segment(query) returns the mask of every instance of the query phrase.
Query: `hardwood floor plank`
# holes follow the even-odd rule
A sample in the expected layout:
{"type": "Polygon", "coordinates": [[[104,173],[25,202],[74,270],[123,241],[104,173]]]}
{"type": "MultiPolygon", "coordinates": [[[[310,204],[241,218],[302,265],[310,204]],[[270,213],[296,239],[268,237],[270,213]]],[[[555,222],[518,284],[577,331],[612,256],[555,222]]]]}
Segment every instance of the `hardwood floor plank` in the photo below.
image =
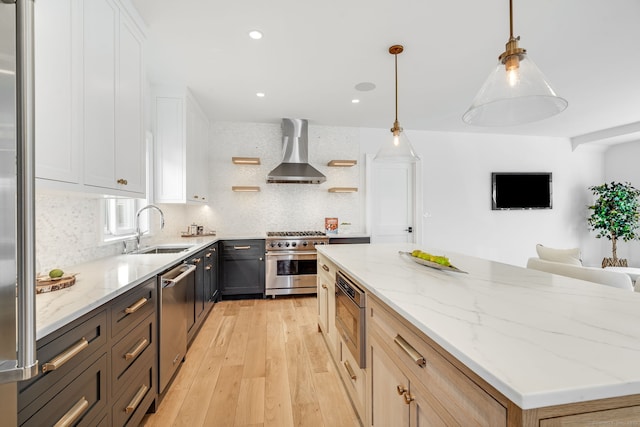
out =
{"type": "MultiPolygon", "coordinates": [[[[209,402],[203,426],[212,427],[229,427],[234,426],[240,388],[240,384],[242,379],[242,365],[228,366],[227,364],[221,371],[215,389],[209,402]]],[[[250,402],[244,402],[245,405],[250,405],[250,402]]],[[[207,403],[203,401],[203,406],[207,403]]]]}
{"type": "Polygon", "coordinates": [[[297,427],[324,427],[325,425],[322,420],[322,416],[318,402],[312,402],[310,403],[293,403],[292,408],[294,419],[294,425],[297,427]]]}
{"type": "Polygon", "coordinates": [[[252,425],[264,422],[265,408],[265,376],[258,378],[243,378],[241,381],[235,417],[235,427],[252,425]]]}
{"type": "Polygon", "coordinates": [[[266,305],[267,301],[261,299],[254,307],[251,314],[250,326],[248,332],[247,351],[245,355],[245,361],[244,365],[243,378],[248,378],[265,377],[267,330],[267,320],[266,305]]]}
{"type": "Polygon", "coordinates": [[[326,372],[314,374],[313,377],[314,384],[316,389],[323,420],[325,426],[360,426],[360,423],[356,415],[343,385],[340,381],[335,379],[337,372],[326,372]]]}

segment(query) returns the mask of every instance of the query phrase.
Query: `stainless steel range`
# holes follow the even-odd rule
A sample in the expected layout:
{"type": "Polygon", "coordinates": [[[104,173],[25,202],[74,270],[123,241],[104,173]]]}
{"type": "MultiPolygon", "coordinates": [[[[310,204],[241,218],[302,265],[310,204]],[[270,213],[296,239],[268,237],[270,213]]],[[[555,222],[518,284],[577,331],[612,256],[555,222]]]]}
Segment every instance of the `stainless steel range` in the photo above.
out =
{"type": "Polygon", "coordinates": [[[316,293],[317,254],[314,246],[328,244],[329,238],[322,231],[303,231],[299,232],[267,232],[266,247],[266,275],[265,294],[269,296],[298,294],[305,294],[316,293]]]}

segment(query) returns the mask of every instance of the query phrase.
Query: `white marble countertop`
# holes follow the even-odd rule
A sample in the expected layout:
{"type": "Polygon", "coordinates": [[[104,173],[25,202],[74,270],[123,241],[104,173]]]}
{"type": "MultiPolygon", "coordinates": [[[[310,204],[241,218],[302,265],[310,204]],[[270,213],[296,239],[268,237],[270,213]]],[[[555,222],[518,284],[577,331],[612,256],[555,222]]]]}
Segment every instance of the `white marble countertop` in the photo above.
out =
{"type": "Polygon", "coordinates": [[[375,295],[521,408],[526,409],[640,393],[640,294],[629,291],[462,255],[408,244],[363,244],[319,246],[317,251],[327,256],[375,295]],[[398,254],[398,250],[409,251],[417,248],[439,255],[448,255],[453,265],[469,274],[445,272],[420,265],[398,254]]]}
{"type": "Polygon", "coordinates": [[[108,257],[77,265],[63,268],[67,273],[78,273],[75,285],[65,289],[36,295],[36,340],[43,337],[109,301],[162,272],[210,244],[220,240],[251,239],[264,239],[264,236],[241,236],[237,235],[225,236],[212,236],[179,238],[163,241],[159,245],[193,245],[188,251],[171,254],[131,254],[108,257]]]}

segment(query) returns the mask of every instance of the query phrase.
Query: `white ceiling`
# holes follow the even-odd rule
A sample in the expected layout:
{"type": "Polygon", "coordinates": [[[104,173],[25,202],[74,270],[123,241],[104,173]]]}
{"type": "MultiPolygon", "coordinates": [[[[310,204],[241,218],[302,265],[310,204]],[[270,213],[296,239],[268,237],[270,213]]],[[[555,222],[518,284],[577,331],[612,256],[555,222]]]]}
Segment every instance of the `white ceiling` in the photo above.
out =
{"type": "Polygon", "coordinates": [[[508,0],[348,0],[230,0],[133,0],[148,28],[147,62],[152,83],[185,84],[191,89],[212,120],[278,123],[282,117],[308,118],[313,124],[380,128],[391,127],[394,119],[394,63],[387,49],[394,44],[404,44],[405,52],[398,56],[399,78],[399,121],[405,129],[575,137],[608,129],[636,128],[640,121],[640,0],[514,0],[514,33],[521,36],[520,44],[546,76],[558,94],[568,100],[570,106],[560,115],[532,124],[502,128],[482,128],[466,125],[460,118],[495,65],[509,36],[508,0]],[[373,82],[377,89],[359,93],[353,86],[362,82],[373,82]],[[264,37],[256,42],[247,36],[250,29],[262,30],[264,37]],[[265,98],[256,97],[256,92],[265,92],[265,98]],[[351,104],[353,98],[360,98],[360,104],[351,104]]]}

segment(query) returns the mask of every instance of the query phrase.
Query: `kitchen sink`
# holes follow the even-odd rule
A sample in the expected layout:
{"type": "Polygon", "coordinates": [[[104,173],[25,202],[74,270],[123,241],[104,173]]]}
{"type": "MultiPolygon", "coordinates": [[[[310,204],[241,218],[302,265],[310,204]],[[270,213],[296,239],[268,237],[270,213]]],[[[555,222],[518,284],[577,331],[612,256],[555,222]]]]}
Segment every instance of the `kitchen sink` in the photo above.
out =
{"type": "Polygon", "coordinates": [[[187,251],[192,248],[192,245],[184,246],[186,245],[178,246],[166,246],[154,246],[146,248],[140,249],[137,251],[132,252],[132,254],[167,254],[178,253],[187,251]]]}

